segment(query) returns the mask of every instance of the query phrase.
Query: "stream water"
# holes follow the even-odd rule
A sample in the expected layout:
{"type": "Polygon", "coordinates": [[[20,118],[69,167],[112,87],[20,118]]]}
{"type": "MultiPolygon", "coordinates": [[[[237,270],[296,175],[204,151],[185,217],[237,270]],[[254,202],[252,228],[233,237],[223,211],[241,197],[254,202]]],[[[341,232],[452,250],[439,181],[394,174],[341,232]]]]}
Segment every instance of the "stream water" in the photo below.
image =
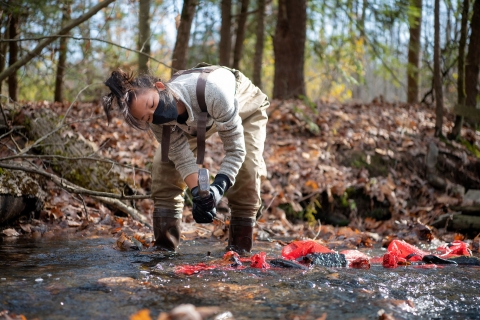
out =
{"type": "MultiPolygon", "coordinates": [[[[368,270],[359,269],[315,267],[307,271],[272,268],[267,270],[248,268],[241,270],[207,270],[190,276],[174,273],[175,266],[210,261],[221,258],[224,252],[224,244],[207,240],[182,242],[179,256],[170,257],[159,254],[134,251],[122,252],[114,249],[115,238],[66,239],[43,239],[39,240],[0,238],[0,312],[7,309],[10,313],[23,314],[28,319],[125,319],[142,309],[149,309],[153,320],[162,312],[167,312],[182,303],[190,303],[196,306],[219,306],[225,316],[229,312],[237,319],[314,319],[326,314],[328,319],[378,319],[378,311],[382,309],[397,319],[480,319],[480,267],[449,266],[433,269],[422,269],[409,266],[389,270],[375,264],[368,270]]],[[[255,251],[266,251],[268,257],[279,257],[282,248],[276,243],[256,242],[255,251]]]]}

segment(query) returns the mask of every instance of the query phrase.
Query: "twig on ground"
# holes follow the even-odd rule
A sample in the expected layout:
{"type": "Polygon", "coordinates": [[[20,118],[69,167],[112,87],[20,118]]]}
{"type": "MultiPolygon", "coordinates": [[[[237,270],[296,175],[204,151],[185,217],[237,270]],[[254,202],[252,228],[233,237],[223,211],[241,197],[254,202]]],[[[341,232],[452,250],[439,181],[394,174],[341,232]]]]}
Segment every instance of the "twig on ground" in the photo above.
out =
{"type": "Polygon", "coordinates": [[[313,239],[313,240],[317,240],[316,239],[320,234],[322,225],[320,219],[317,220],[319,226],[318,231],[314,238],[313,239]]]}
{"type": "Polygon", "coordinates": [[[79,196],[83,204],[84,209],[85,213],[85,217],[88,222],[89,219],[89,215],[87,209],[86,203],[82,195],[81,194],[77,195],[79,196]]]}
{"type": "Polygon", "coordinates": [[[127,214],[135,220],[152,229],[152,225],[148,222],[146,217],[145,217],[137,210],[133,208],[126,205],[118,199],[99,196],[92,196],[92,197],[110,205],[114,206],[121,211],[127,214]]]}

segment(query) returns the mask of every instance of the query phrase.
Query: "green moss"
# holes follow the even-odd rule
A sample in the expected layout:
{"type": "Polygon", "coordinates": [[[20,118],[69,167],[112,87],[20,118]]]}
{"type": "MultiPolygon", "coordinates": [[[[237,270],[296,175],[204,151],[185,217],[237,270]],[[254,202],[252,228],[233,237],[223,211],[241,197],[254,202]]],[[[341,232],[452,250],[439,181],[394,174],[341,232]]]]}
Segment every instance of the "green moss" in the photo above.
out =
{"type": "Polygon", "coordinates": [[[5,174],[5,170],[2,168],[0,168],[0,175],[4,175],[5,174]]]}
{"type": "Polygon", "coordinates": [[[370,176],[387,176],[390,164],[390,158],[385,158],[380,155],[376,154],[370,156],[370,160],[371,161],[367,162],[367,157],[364,153],[360,152],[353,152],[348,160],[345,161],[345,165],[360,169],[363,168],[368,169],[370,176]]]}
{"type": "Polygon", "coordinates": [[[480,150],[475,146],[477,145],[473,145],[468,141],[462,138],[459,139],[459,140],[461,144],[465,146],[475,157],[480,159],[480,150]]]}
{"type": "Polygon", "coordinates": [[[345,208],[349,207],[348,194],[347,192],[343,192],[345,193],[339,198],[340,204],[343,208],[345,208]]]}
{"type": "Polygon", "coordinates": [[[374,209],[368,212],[366,212],[365,216],[368,217],[372,218],[376,220],[386,220],[390,218],[391,216],[391,214],[388,208],[374,208],[374,209]]]}

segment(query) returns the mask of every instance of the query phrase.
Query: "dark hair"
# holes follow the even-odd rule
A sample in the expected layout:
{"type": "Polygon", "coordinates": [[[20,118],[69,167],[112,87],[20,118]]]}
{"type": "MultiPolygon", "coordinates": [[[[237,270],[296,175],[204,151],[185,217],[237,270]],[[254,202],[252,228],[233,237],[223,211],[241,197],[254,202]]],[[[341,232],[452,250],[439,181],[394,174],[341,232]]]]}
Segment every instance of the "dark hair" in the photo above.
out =
{"type": "MultiPolygon", "coordinates": [[[[139,94],[148,89],[155,89],[155,83],[162,80],[149,74],[145,74],[135,77],[133,73],[128,74],[119,68],[118,70],[112,72],[111,76],[105,81],[105,85],[109,88],[111,92],[103,97],[103,107],[107,117],[108,123],[110,123],[112,117],[111,113],[113,101],[114,99],[128,125],[134,128],[142,131],[146,131],[150,129],[149,123],[137,119],[130,113],[130,107],[134,97],[139,94]]],[[[165,85],[166,90],[160,92],[160,99],[167,103],[171,101],[174,97],[171,91],[167,85],[165,85]]]]}

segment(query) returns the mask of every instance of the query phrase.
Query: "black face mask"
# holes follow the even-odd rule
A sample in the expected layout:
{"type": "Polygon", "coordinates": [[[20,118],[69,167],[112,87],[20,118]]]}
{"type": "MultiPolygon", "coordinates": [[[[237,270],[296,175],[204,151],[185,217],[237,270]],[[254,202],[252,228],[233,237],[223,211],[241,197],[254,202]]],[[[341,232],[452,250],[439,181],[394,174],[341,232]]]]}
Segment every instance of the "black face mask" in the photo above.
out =
{"type": "MultiPolygon", "coordinates": [[[[177,107],[175,99],[172,97],[170,101],[165,102],[160,98],[157,107],[154,112],[152,122],[154,124],[162,124],[170,122],[177,119],[178,115],[177,107]]],[[[159,98],[160,97],[160,93],[159,94],[159,98]]]]}

